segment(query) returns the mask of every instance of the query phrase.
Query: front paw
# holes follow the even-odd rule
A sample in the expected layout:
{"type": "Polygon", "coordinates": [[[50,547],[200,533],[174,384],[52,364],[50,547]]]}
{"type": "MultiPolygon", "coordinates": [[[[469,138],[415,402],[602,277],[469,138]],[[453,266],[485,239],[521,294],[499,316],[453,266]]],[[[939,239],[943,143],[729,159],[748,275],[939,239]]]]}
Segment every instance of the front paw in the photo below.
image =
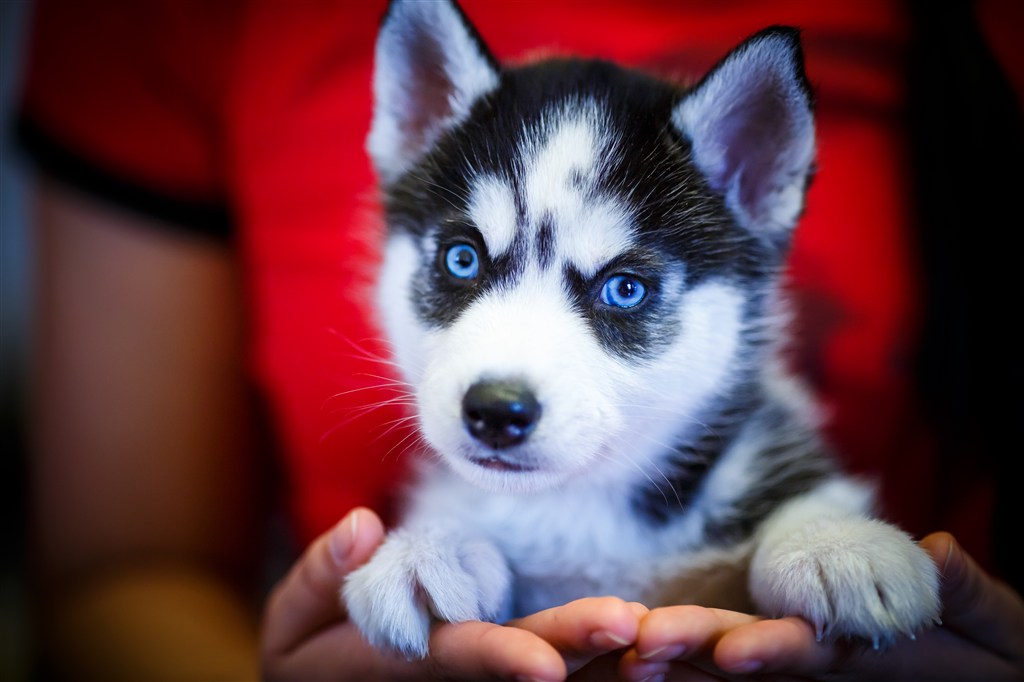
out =
{"type": "Polygon", "coordinates": [[[862,638],[872,642],[876,648],[890,644],[901,634],[913,637],[916,631],[937,621],[939,615],[938,578],[937,569],[923,550],[899,529],[877,520],[862,518],[822,518],[791,533],[773,545],[762,545],[755,554],[751,567],[751,592],[758,606],[764,613],[774,616],[795,615],[804,617],[815,626],[818,636],[862,638]]]}
{"type": "Polygon", "coordinates": [[[390,535],[369,562],[349,575],[342,590],[342,596],[350,617],[370,643],[379,648],[396,651],[411,659],[427,656],[430,625],[433,618],[449,622],[476,620],[495,620],[508,600],[510,577],[505,560],[492,544],[477,540],[466,540],[406,529],[401,529],[390,535]]]}

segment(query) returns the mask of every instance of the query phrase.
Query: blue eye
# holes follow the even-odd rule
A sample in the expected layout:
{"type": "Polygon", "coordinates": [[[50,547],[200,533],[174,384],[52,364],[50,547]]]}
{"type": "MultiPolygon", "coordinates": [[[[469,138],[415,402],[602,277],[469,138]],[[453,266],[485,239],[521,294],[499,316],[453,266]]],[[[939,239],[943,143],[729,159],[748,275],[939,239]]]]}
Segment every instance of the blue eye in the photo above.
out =
{"type": "Polygon", "coordinates": [[[476,278],[479,274],[480,266],[479,258],[475,249],[467,244],[457,244],[448,248],[445,257],[445,266],[448,272],[456,278],[468,280],[476,278]]]}
{"type": "Polygon", "coordinates": [[[633,308],[642,302],[646,295],[646,287],[639,279],[628,275],[614,275],[605,282],[600,294],[601,301],[607,305],[618,308],[633,308]]]}

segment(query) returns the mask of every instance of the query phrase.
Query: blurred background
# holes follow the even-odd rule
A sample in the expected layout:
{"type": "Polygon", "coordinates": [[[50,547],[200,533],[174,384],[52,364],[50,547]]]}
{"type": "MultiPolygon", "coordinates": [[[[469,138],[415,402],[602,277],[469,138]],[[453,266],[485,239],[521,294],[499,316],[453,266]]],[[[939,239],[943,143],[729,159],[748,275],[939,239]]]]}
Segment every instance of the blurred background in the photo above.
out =
{"type": "Polygon", "coordinates": [[[0,478],[2,504],[3,546],[0,555],[0,680],[20,680],[28,677],[25,653],[28,649],[26,620],[29,612],[22,583],[24,576],[25,503],[24,478],[24,397],[22,389],[30,344],[27,314],[30,284],[28,239],[25,227],[26,203],[26,169],[12,148],[10,132],[12,109],[18,92],[26,23],[30,5],[29,0],[0,0],[0,382],[0,430],[2,434],[2,472],[0,478]]]}
{"type": "MultiPolygon", "coordinates": [[[[928,285],[936,294],[925,312],[929,344],[919,359],[923,390],[934,399],[928,407],[936,422],[938,440],[950,452],[943,461],[951,484],[962,485],[962,473],[988,457],[995,460],[998,505],[993,512],[998,537],[1019,535],[1020,496],[1018,479],[1007,475],[1020,448],[1018,435],[1022,393],[1013,390],[1021,377],[1021,365],[1004,361],[1019,354],[1020,337],[1004,328],[1006,313],[1015,314],[1022,299],[1017,248],[991,248],[1010,241],[1020,186],[1020,121],[1001,128],[985,107],[988,91],[977,73],[995,73],[993,66],[981,71],[966,55],[974,54],[957,12],[941,11],[938,4],[911,2],[921,43],[915,46],[916,61],[910,65],[917,77],[910,116],[917,175],[916,197],[923,207],[922,217],[932,230],[921,234],[928,285]],[[974,445],[967,449],[980,458],[963,458],[959,446],[966,440],[974,445]],[[947,358],[962,358],[966,348],[972,361],[954,365],[947,358]],[[955,426],[970,423],[970,434],[957,434],[955,426]],[[989,239],[964,239],[965,235],[986,235],[989,239]],[[1002,130],[1016,131],[1017,137],[1001,135],[1002,130]],[[962,398],[973,395],[973,405],[962,398]]],[[[2,437],[3,546],[0,555],[0,681],[30,679],[28,659],[31,610],[24,587],[26,554],[24,388],[30,354],[31,242],[26,228],[28,168],[12,146],[12,116],[19,90],[31,0],[0,0],[0,376],[0,430],[2,437]]],[[[1007,575],[1024,585],[1024,569],[1019,557],[999,557],[1007,575]]],[[[1022,27],[999,21],[992,23],[1012,38],[1000,44],[1013,46],[1022,27]]],[[[1003,61],[1017,84],[1024,82],[1021,62],[1012,58],[1003,61]]],[[[1004,9],[998,1],[979,4],[993,11],[1004,9]]],[[[967,9],[971,3],[949,3],[967,9]]]]}

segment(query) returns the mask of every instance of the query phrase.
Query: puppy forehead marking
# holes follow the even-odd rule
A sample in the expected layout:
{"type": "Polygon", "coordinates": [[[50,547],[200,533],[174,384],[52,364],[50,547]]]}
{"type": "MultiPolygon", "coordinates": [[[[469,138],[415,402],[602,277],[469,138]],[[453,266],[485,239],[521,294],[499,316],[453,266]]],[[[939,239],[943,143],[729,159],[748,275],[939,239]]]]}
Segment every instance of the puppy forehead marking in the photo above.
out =
{"type": "Polygon", "coordinates": [[[617,152],[616,140],[595,102],[556,108],[544,117],[540,125],[526,129],[517,153],[521,175],[517,184],[493,175],[482,174],[473,181],[468,207],[469,215],[481,233],[491,254],[497,256],[507,253],[520,233],[526,243],[533,245],[533,257],[545,267],[558,263],[570,263],[585,275],[591,275],[633,243],[633,228],[629,210],[620,199],[608,195],[599,188],[598,182],[617,152]]]}
{"type": "Polygon", "coordinates": [[[493,255],[502,255],[510,249],[515,239],[517,228],[517,212],[516,203],[512,188],[509,184],[492,175],[482,175],[475,180],[471,192],[468,207],[469,216],[483,237],[489,252],[493,255]]]}
{"type": "Polygon", "coordinates": [[[534,225],[550,225],[553,234],[546,241],[555,254],[554,260],[571,263],[586,275],[591,275],[606,262],[626,249],[632,242],[633,230],[627,207],[600,189],[599,181],[608,170],[618,151],[617,139],[600,105],[593,100],[580,103],[567,103],[559,110],[552,111],[534,140],[527,140],[523,152],[526,175],[525,189],[527,210],[534,225]]]}
{"type": "Polygon", "coordinates": [[[629,214],[621,203],[609,197],[596,198],[592,204],[582,206],[577,214],[563,217],[557,239],[559,253],[563,254],[563,260],[571,263],[586,277],[592,276],[611,259],[627,250],[633,243],[633,231],[629,214]]]}
{"type": "MultiPolygon", "coordinates": [[[[549,212],[556,213],[572,208],[577,208],[584,198],[583,186],[592,176],[595,169],[598,151],[596,130],[585,114],[573,119],[562,119],[548,134],[547,139],[533,150],[524,150],[524,159],[527,170],[526,187],[527,205],[533,217],[549,212]]],[[[533,147],[532,140],[527,140],[527,147],[533,147]]]]}

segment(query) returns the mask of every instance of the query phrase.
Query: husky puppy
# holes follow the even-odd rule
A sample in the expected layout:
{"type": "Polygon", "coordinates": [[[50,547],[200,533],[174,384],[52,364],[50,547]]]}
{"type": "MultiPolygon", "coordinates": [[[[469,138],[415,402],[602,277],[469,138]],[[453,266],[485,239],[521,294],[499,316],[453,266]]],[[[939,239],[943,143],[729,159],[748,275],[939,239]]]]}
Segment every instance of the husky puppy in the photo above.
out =
{"type": "Polygon", "coordinates": [[[872,490],[840,472],[821,441],[813,401],[778,359],[785,324],[779,280],[816,157],[812,102],[796,30],[770,27],[741,43],[691,90],[596,60],[558,59],[507,69],[500,67],[457,5],[444,2],[393,1],[378,37],[374,81],[375,107],[368,147],[380,179],[389,234],[378,291],[382,322],[418,407],[419,427],[430,450],[401,525],[342,588],[348,612],[371,643],[415,658],[427,655],[430,621],[501,620],[587,596],[612,595],[654,606],[691,603],[807,618],[822,636],[864,639],[878,646],[930,624],[939,614],[936,570],[924,552],[903,532],[871,516],[872,490]]]}

